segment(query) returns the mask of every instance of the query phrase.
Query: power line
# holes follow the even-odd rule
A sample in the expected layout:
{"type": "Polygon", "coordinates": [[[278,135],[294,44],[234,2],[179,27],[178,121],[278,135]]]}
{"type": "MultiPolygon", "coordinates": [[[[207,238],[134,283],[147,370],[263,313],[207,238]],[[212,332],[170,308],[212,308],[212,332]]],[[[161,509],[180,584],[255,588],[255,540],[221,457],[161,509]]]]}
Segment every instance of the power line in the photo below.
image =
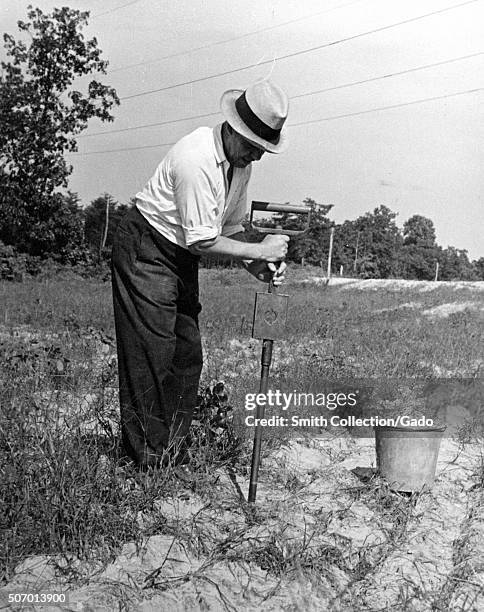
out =
{"type": "MultiPolygon", "coordinates": [[[[387,106],[378,107],[361,111],[336,115],[305,121],[290,124],[286,127],[293,127],[307,125],[325,121],[328,121],[351,117],[408,106],[427,102],[440,100],[467,94],[478,93],[476,92],[484,91],[484,87],[456,92],[439,96],[420,99],[387,106]]],[[[140,146],[98,151],[90,151],[82,153],[73,153],[71,154],[81,156],[99,154],[112,153],[136,150],[156,148],[169,146],[173,146],[176,142],[160,143],[153,145],[140,146]]]]}
{"type": "Polygon", "coordinates": [[[187,121],[187,120],[204,118],[220,114],[218,110],[217,112],[214,112],[186,117],[147,124],[145,124],[112,130],[107,131],[95,132],[91,134],[84,134],[79,136],[78,138],[87,138],[102,135],[107,135],[117,133],[125,132],[150,127],[155,127],[160,126],[187,121]]]}
{"type": "Polygon", "coordinates": [[[133,0],[129,2],[119,6],[113,8],[108,10],[101,13],[96,14],[91,17],[91,19],[94,19],[114,12],[121,9],[132,5],[137,3],[142,0],[133,0]]]}
{"type": "Polygon", "coordinates": [[[151,60],[144,61],[108,70],[108,73],[113,73],[132,68],[137,67],[154,64],[164,60],[182,56],[223,44],[239,40],[261,33],[284,27],[308,19],[340,9],[342,9],[364,1],[365,0],[353,0],[352,2],[318,12],[274,25],[269,26],[227,39],[209,43],[205,45],[179,52],[167,55],[151,60]]]}
{"type": "MultiPolygon", "coordinates": [[[[385,79],[390,77],[399,76],[410,73],[452,63],[479,56],[484,54],[482,51],[471,54],[407,69],[361,80],[342,84],[331,87],[302,93],[290,97],[291,100],[345,88],[385,79]]],[[[156,127],[197,119],[219,115],[220,111],[196,115],[170,120],[145,124],[112,130],[109,130],[80,135],[78,139],[125,132],[151,127],[156,127]]]]}
{"type": "Polygon", "coordinates": [[[96,151],[90,151],[81,153],[77,152],[70,153],[70,154],[83,156],[88,155],[111,153],[140,150],[144,149],[159,148],[168,146],[172,146],[177,143],[175,142],[169,143],[161,143],[153,145],[148,145],[133,147],[121,148],[108,150],[96,151]]]}
{"type": "Polygon", "coordinates": [[[327,88],[316,90],[309,92],[292,96],[291,99],[295,99],[327,92],[367,83],[396,76],[400,76],[406,74],[452,63],[479,56],[484,54],[482,51],[471,54],[450,59],[437,62],[416,67],[395,72],[390,73],[375,77],[343,84],[327,88]]]}
{"type": "Polygon", "coordinates": [[[255,67],[272,63],[275,61],[295,57],[360,38],[366,36],[420,20],[434,15],[439,14],[470,4],[477,2],[479,0],[466,0],[465,2],[432,12],[368,31],[347,37],[334,41],[277,57],[269,60],[259,61],[240,68],[225,71],[211,75],[151,90],[140,92],[119,98],[122,100],[127,100],[165,91],[179,87],[194,84],[215,78],[221,76],[232,74],[255,67]]]}
{"type": "Polygon", "coordinates": [[[379,111],[394,109],[430,101],[435,101],[466,94],[476,93],[484,90],[484,87],[463,91],[427,98],[386,106],[350,113],[301,122],[290,124],[287,127],[293,127],[311,124],[319,122],[357,116],[379,111]]]}

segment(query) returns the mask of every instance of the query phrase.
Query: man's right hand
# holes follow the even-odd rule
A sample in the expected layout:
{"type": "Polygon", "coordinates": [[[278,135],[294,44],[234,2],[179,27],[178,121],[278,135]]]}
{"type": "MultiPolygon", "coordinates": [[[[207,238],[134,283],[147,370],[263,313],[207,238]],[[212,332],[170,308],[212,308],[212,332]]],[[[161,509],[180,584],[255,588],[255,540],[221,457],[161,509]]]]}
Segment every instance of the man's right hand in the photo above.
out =
{"type": "Polygon", "coordinates": [[[288,248],[289,236],[281,234],[268,234],[259,245],[262,249],[262,259],[268,262],[276,262],[284,260],[287,253],[288,248]]]}

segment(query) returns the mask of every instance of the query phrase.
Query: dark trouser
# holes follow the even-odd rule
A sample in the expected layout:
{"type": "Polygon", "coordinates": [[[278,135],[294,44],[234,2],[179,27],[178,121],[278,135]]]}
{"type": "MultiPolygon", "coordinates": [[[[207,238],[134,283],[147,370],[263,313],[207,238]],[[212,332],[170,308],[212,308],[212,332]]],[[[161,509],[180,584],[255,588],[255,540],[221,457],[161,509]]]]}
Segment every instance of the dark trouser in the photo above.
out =
{"type": "Polygon", "coordinates": [[[202,363],[201,341],[198,326],[198,315],[201,309],[198,298],[198,257],[167,240],[151,227],[137,209],[133,207],[119,224],[113,243],[112,264],[112,282],[118,357],[120,400],[123,442],[127,454],[142,466],[154,465],[168,458],[168,451],[179,445],[188,432],[195,406],[202,363]]]}

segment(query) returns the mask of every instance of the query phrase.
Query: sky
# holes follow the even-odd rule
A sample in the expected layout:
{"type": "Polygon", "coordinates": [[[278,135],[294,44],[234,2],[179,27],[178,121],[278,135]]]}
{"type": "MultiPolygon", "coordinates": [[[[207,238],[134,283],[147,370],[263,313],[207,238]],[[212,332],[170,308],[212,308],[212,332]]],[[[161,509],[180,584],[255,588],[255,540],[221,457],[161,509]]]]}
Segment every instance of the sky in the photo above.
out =
{"type": "MultiPolygon", "coordinates": [[[[196,115],[218,113],[221,94],[228,89],[245,89],[257,79],[270,78],[287,92],[291,103],[286,127],[291,147],[282,155],[266,155],[254,165],[248,199],[300,203],[308,196],[322,204],[334,204],[329,217],[337,223],[355,218],[383,204],[398,214],[396,222],[400,226],[415,213],[433,219],[439,244],[467,250],[472,260],[483,256],[484,126],[482,107],[484,88],[482,29],[484,9],[482,0],[247,0],[241,1],[215,0],[63,0],[30,0],[45,12],[63,4],[92,13],[84,35],[96,37],[105,59],[109,60],[108,74],[99,79],[115,88],[122,99],[112,124],[93,119],[79,141],[79,152],[68,156],[73,168],[69,188],[78,193],[84,205],[103,193],[111,193],[119,202],[127,202],[145,185],[171,144],[200,125],[213,126],[224,119],[221,114],[179,121],[196,115]],[[171,121],[175,123],[109,133],[114,130],[171,121]]],[[[1,31],[17,34],[16,21],[26,18],[28,1],[0,0],[1,31]]],[[[76,86],[82,90],[89,80],[83,78],[76,86]]]]}

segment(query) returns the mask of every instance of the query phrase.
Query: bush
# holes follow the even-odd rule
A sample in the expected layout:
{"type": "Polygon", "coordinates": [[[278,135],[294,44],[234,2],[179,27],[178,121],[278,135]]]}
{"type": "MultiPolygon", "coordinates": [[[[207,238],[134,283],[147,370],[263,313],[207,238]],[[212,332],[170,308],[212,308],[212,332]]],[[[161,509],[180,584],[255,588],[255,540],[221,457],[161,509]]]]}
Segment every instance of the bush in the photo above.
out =
{"type": "Polygon", "coordinates": [[[0,241],[0,279],[4,280],[21,281],[26,274],[34,276],[40,273],[42,266],[42,262],[39,257],[17,252],[14,247],[7,245],[0,241]]]}
{"type": "Polygon", "coordinates": [[[45,278],[57,277],[61,274],[80,276],[84,278],[95,278],[105,281],[109,280],[109,258],[104,258],[99,261],[97,256],[87,249],[76,249],[75,256],[70,264],[64,265],[51,258],[43,258],[19,252],[13,246],[7,245],[0,241],[0,280],[23,281],[26,276],[45,278]]]}

